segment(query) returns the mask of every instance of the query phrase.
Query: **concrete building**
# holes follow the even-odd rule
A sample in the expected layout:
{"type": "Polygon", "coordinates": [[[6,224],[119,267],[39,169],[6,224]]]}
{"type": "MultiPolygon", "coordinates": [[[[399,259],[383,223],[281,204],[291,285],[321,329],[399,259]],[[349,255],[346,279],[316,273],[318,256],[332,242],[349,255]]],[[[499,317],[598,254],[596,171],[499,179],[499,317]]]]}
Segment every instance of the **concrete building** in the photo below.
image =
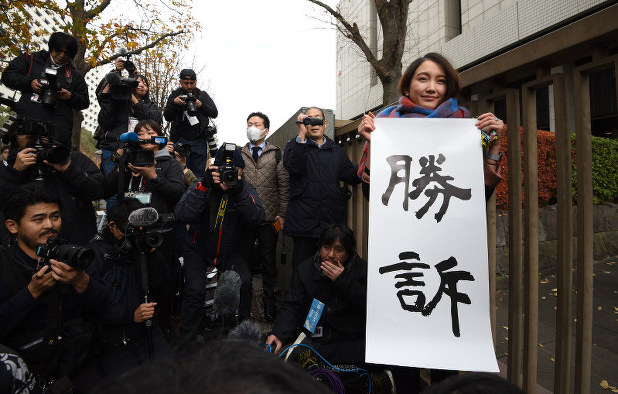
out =
{"type": "MultiPolygon", "coordinates": [[[[462,102],[470,107],[473,114],[478,114],[474,105],[504,88],[520,88],[525,84],[547,75],[561,73],[565,78],[568,109],[574,107],[573,84],[573,69],[603,59],[609,60],[590,74],[591,91],[595,92],[590,98],[592,133],[596,135],[615,135],[618,131],[615,66],[611,59],[618,51],[616,18],[616,1],[598,0],[415,0],[410,3],[406,51],[402,62],[405,68],[414,59],[428,52],[439,52],[446,56],[461,73],[464,88],[462,102]]],[[[339,34],[337,61],[339,73],[337,92],[337,119],[353,119],[368,109],[390,104],[382,102],[382,87],[368,63],[352,42],[339,34]]],[[[344,0],[339,3],[340,11],[348,18],[355,21],[372,47],[380,54],[381,33],[374,2],[367,0],[344,0]]],[[[550,84],[537,88],[537,124],[540,129],[555,131],[554,104],[554,87],[550,84]]],[[[505,102],[504,98],[491,101],[496,113],[506,120],[505,102]]],[[[572,110],[567,127],[573,131],[575,121],[572,110]]]]}

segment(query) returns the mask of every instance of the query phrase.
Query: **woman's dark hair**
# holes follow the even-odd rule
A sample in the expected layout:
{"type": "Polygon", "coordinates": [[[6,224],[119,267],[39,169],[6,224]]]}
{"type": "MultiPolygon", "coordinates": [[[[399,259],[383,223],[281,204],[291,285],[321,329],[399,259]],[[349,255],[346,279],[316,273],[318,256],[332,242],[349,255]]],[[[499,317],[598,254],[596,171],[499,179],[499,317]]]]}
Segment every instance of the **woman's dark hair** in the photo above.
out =
{"type": "Polygon", "coordinates": [[[319,247],[325,246],[329,246],[336,242],[339,238],[348,255],[350,257],[352,256],[355,250],[355,239],[353,231],[350,228],[343,224],[331,224],[322,231],[319,238],[319,247]]]}
{"type": "MultiPolygon", "coordinates": [[[[135,79],[140,79],[143,81],[147,88],[147,92],[146,93],[142,99],[149,101],[149,94],[150,88],[148,78],[147,80],[146,76],[139,74],[135,74],[131,76],[131,77],[135,79]]],[[[133,88],[133,90],[134,92],[136,88],[133,88]]]]}
{"type": "Polygon", "coordinates": [[[154,120],[150,119],[146,119],[139,121],[136,125],[134,129],[135,133],[139,133],[137,132],[142,128],[146,126],[148,126],[157,133],[158,136],[162,136],[163,134],[162,130],[162,126],[154,120]]]}
{"type": "Polygon", "coordinates": [[[12,193],[5,204],[4,211],[5,219],[9,219],[19,223],[26,211],[27,207],[42,203],[52,203],[57,204],[60,210],[62,209],[62,204],[61,200],[51,195],[43,186],[33,183],[29,183],[20,187],[12,193]]]}
{"type": "Polygon", "coordinates": [[[415,60],[407,67],[400,80],[398,85],[398,89],[401,95],[408,96],[409,92],[408,92],[411,82],[418,67],[425,61],[430,60],[436,63],[442,67],[446,75],[447,84],[447,88],[445,96],[445,100],[455,97],[460,93],[460,78],[459,74],[445,57],[437,53],[433,52],[425,55],[415,60]]]}
{"type": "Polygon", "coordinates": [[[54,32],[50,37],[48,43],[48,47],[50,54],[52,50],[57,50],[66,49],[66,53],[68,57],[72,60],[75,56],[77,52],[78,48],[78,44],[76,39],[72,36],[63,32],[54,32]]]}

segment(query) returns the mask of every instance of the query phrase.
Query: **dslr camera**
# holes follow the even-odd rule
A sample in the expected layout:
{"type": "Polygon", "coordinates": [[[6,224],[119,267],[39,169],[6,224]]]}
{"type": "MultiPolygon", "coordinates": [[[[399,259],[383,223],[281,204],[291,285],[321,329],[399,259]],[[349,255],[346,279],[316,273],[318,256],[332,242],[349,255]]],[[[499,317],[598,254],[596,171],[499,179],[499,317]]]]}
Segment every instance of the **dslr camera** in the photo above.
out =
{"type": "Polygon", "coordinates": [[[95,257],[95,252],[91,249],[75,245],[71,245],[65,240],[53,237],[50,237],[45,244],[39,245],[36,251],[37,255],[42,258],[42,263],[49,265],[49,260],[53,259],[61,261],[74,268],[81,270],[83,270],[91,264],[95,257]]]}
{"type": "Polygon", "coordinates": [[[323,125],[324,123],[324,119],[319,118],[315,118],[305,117],[304,119],[303,117],[302,123],[303,125],[308,126],[308,125],[315,126],[323,125]]]}
{"type": "Polygon", "coordinates": [[[175,152],[177,152],[180,156],[185,157],[187,157],[191,152],[191,146],[180,142],[178,142],[173,144],[173,148],[175,152]]]}
{"type": "Polygon", "coordinates": [[[50,67],[45,69],[43,77],[39,79],[39,82],[42,90],[41,99],[42,104],[48,107],[56,107],[57,93],[62,88],[57,77],[57,70],[50,67]]]}
{"type": "Polygon", "coordinates": [[[197,115],[197,110],[195,104],[195,102],[197,98],[193,93],[188,93],[184,95],[180,95],[180,97],[187,105],[187,111],[188,115],[193,116],[197,115]]]}
{"type": "Polygon", "coordinates": [[[217,171],[219,172],[222,183],[226,183],[230,187],[235,187],[238,183],[238,170],[235,164],[234,159],[234,153],[236,149],[236,145],[232,143],[224,143],[221,149],[223,149],[223,163],[219,166],[217,171]]]}
{"type": "Polygon", "coordinates": [[[128,72],[130,77],[136,73],[136,67],[134,63],[130,60],[132,55],[131,54],[127,54],[128,52],[127,48],[123,48],[119,51],[120,55],[121,55],[125,56],[125,60],[122,60],[123,66],[124,64],[124,69],[128,72]]]}

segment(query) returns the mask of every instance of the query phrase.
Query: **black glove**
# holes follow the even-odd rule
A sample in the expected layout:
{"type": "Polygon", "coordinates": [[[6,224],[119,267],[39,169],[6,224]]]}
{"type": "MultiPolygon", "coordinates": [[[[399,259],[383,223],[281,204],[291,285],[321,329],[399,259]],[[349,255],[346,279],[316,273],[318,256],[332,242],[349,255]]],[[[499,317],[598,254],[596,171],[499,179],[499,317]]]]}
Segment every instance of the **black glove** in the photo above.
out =
{"type": "Polygon", "coordinates": [[[201,183],[204,187],[211,188],[215,185],[212,174],[212,171],[207,169],[204,173],[201,180],[201,183]]]}
{"type": "Polygon", "coordinates": [[[230,197],[233,197],[239,194],[243,189],[243,185],[242,181],[238,181],[238,183],[234,186],[228,189],[227,192],[230,197]]]}

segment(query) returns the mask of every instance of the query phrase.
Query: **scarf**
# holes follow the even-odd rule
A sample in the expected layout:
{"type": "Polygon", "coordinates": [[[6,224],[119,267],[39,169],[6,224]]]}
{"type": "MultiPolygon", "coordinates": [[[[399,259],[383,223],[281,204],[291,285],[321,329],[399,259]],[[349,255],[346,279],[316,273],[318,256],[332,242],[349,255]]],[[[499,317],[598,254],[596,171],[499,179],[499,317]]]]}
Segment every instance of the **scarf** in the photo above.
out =
{"type": "MultiPolygon", "coordinates": [[[[465,108],[459,106],[457,100],[453,98],[448,99],[434,109],[432,109],[414,104],[407,96],[400,97],[398,105],[389,107],[380,112],[377,116],[379,118],[469,118],[469,111],[465,108]]],[[[357,175],[363,179],[363,181],[369,183],[369,173],[365,172],[369,145],[366,141],[363,147],[362,154],[359,164],[357,175]]]]}

